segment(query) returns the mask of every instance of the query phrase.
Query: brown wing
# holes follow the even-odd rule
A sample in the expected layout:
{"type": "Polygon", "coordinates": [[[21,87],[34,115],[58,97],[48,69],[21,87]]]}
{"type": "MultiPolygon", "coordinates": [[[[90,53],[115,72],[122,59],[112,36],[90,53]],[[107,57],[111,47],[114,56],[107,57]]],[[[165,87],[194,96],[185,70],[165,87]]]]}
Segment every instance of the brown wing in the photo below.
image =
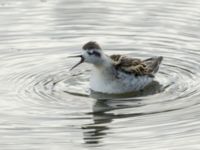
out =
{"type": "Polygon", "coordinates": [[[113,60],[113,64],[116,69],[120,69],[120,70],[130,74],[133,74],[139,76],[146,75],[153,76],[158,70],[160,62],[161,64],[162,58],[163,57],[155,57],[144,60],[143,61],[139,59],[130,58],[122,55],[112,55],[109,57],[113,60]]]}

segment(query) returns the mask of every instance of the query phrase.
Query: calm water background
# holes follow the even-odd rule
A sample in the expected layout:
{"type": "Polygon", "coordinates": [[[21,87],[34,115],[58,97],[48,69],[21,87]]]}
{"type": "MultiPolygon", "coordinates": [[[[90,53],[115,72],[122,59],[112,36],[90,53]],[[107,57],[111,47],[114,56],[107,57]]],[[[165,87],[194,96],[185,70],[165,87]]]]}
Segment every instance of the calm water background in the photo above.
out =
{"type": "Polygon", "coordinates": [[[86,150],[90,149],[107,150],[130,150],[134,149],[141,150],[195,150],[200,149],[200,0],[120,0],[12,0],[0,0],[0,98],[0,150],[64,150],[86,150]],[[128,95],[116,97],[101,95],[89,95],[88,83],[91,66],[85,63],[71,73],[67,70],[79,60],[66,58],[67,56],[80,52],[82,44],[91,40],[98,41],[108,54],[117,53],[124,54],[134,57],[145,58],[157,55],[164,55],[164,61],[155,80],[155,85],[136,97],[128,95]]]}

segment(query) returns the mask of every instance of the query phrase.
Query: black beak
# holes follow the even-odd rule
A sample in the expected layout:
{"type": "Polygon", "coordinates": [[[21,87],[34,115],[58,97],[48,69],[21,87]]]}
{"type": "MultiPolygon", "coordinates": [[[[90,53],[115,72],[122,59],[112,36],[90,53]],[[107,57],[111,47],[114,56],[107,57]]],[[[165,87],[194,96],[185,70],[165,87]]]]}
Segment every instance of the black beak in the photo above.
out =
{"type": "Polygon", "coordinates": [[[69,58],[78,57],[82,58],[81,59],[78,63],[71,68],[70,71],[79,65],[84,62],[84,57],[81,55],[77,55],[75,56],[69,56],[69,58]]]}

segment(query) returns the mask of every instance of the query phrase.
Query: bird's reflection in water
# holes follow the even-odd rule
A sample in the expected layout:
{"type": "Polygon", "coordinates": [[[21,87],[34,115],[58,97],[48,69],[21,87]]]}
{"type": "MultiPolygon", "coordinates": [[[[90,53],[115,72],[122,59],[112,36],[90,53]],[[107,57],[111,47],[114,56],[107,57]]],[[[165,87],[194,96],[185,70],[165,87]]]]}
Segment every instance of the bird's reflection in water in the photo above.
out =
{"type": "Polygon", "coordinates": [[[124,109],[129,108],[139,107],[143,105],[142,102],[141,96],[150,95],[154,94],[161,90],[161,85],[157,82],[155,82],[151,87],[139,92],[140,93],[133,93],[136,95],[141,97],[131,97],[130,99],[130,94],[126,95],[108,95],[97,93],[91,93],[91,96],[97,99],[93,106],[93,109],[91,113],[88,114],[92,115],[92,123],[83,125],[82,128],[83,130],[84,140],[86,144],[92,145],[96,146],[101,144],[102,139],[105,137],[108,132],[109,128],[109,123],[111,123],[113,119],[125,118],[130,117],[135,117],[141,115],[145,115],[142,113],[136,113],[132,112],[128,114],[114,114],[112,110],[124,109]]]}
{"type": "Polygon", "coordinates": [[[106,101],[102,100],[104,101],[96,101],[96,102],[93,107],[93,112],[91,114],[93,119],[93,123],[84,125],[82,128],[83,129],[84,139],[85,143],[90,144],[98,144],[101,140],[106,134],[106,130],[107,130],[110,128],[106,125],[111,122],[114,117],[112,113],[106,113],[109,108],[109,107],[106,103],[106,101]]]}
{"type": "Polygon", "coordinates": [[[105,137],[108,132],[109,128],[109,123],[111,123],[113,119],[124,118],[132,116],[131,117],[142,115],[141,113],[123,114],[116,114],[112,113],[112,110],[129,108],[130,107],[138,107],[141,105],[140,101],[142,100],[138,99],[134,99],[134,102],[130,100],[125,100],[125,102],[122,102],[122,100],[97,100],[93,107],[93,112],[91,112],[93,123],[90,124],[86,124],[82,126],[84,136],[84,140],[86,144],[91,144],[89,145],[95,144],[99,144],[101,143],[101,139],[105,137]]]}

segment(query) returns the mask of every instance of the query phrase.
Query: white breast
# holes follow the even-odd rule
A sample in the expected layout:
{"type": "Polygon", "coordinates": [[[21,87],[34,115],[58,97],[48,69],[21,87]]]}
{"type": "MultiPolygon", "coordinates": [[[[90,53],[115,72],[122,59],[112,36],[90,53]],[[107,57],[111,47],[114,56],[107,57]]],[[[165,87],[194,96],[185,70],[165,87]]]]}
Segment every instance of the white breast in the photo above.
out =
{"type": "Polygon", "coordinates": [[[90,87],[93,91],[105,93],[124,93],[133,91],[137,91],[142,89],[151,82],[152,82],[153,78],[145,75],[145,76],[137,76],[127,74],[122,72],[118,72],[118,78],[115,77],[110,71],[111,70],[101,70],[95,69],[92,74],[90,79],[90,87]]]}

